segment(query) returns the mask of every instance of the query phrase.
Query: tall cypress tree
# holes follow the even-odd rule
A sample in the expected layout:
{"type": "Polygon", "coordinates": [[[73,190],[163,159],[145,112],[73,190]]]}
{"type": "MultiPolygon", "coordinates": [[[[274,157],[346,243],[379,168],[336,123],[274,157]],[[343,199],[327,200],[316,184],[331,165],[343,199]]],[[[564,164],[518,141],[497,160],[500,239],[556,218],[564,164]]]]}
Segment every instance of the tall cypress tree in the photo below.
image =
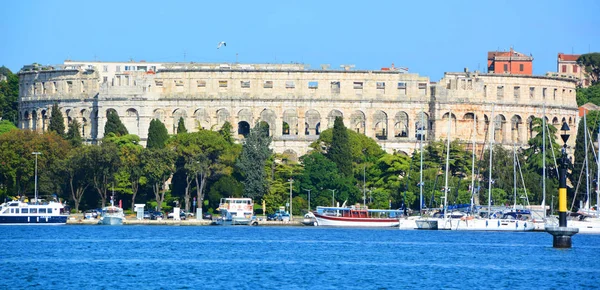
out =
{"type": "Polygon", "coordinates": [[[271,137],[268,136],[268,129],[265,127],[257,123],[255,127],[251,129],[247,137],[244,141],[242,152],[237,162],[237,165],[244,177],[244,195],[251,198],[261,198],[268,190],[268,184],[266,178],[265,167],[266,161],[270,156],[272,152],[268,145],[271,143],[271,137]]]}
{"type": "Polygon", "coordinates": [[[232,125],[227,120],[223,125],[221,129],[218,131],[221,136],[230,144],[233,144],[232,129],[232,125]]]}
{"type": "Polygon", "coordinates": [[[332,142],[328,152],[329,159],[335,163],[342,174],[348,177],[352,177],[352,156],[351,156],[349,140],[347,129],[344,124],[342,117],[336,117],[335,120],[332,135],[332,142]]]}
{"type": "Polygon", "coordinates": [[[107,121],[104,128],[104,136],[106,136],[110,133],[114,133],[117,137],[119,136],[123,136],[128,134],[128,131],[124,125],[121,121],[118,115],[114,110],[110,110],[107,114],[107,121]]]}
{"type": "Polygon", "coordinates": [[[56,132],[58,135],[63,136],[65,135],[65,130],[64,119],[62,113],[59,109],[57,103],[55,103],[52,107],[48,130],[51,131],[56,132]]]}
{"type": "Polygon", "coordinates": [[[82,143],[82,138],[80,132],[80,125],[78,121],[77,120],[73,120],[69,125],[69,127],[68,131],[66,135],[66,139],[70,142],[73,147],[77,147],[81,145],[82,143]]]}
{"type": "Polygon", "coordinates": [[[183,133],[187,133],[187,128],[186,130],[185,123],[183,117],[180,117],[178,122],[177,133],[178,134],[183,133]]]}
{"type": "Polygon", "coordinates": [[[165,126],[161,121],[157,119],[153,119],[150,123],[147,142],[147,148],[164,148],[165,144],[169,137],[168,132],[165,126]]]}

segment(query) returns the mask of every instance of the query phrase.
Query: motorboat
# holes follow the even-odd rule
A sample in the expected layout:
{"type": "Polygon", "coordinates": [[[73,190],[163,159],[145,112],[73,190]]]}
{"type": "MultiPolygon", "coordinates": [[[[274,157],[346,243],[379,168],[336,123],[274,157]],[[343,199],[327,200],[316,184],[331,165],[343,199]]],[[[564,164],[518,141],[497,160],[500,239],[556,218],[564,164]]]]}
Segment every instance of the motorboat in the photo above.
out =
{"type": "Polygon", "coordinates": [[[312,212],[316,220],[316,226],[352,227],[398,227],[400,224],[400,217],[402,214],[402,210],[391,210],[369,209],[365,206],[356,205],[358,206],[342,207],[317,207],[317,210],[312,212]]]}
{"type": "Polygon", "coordinates": [[[106,225],[122,225],[124,220],[125,220],[125,216],[122,208],[114,206],[109,206],[102,209],[102,213],[100,219],[99,224],[106,225]]]}
{"type": "Polygon", "coordinates": [[[65,205],[59,202],[53,201],[35,200],[31,202],[26,202],[18,200],[11,200],[0,205],[0,224],[66,224],[68,216],[68,210],[65,205]]]}
{"type": "Polygon", "coordinates": [[[217,219],[216,224],[221,225],[252,225],[257,223],[253,213],[253,202],[251,198],[221,198],[218,210],[220,213],[220,217],[217,219]]]}

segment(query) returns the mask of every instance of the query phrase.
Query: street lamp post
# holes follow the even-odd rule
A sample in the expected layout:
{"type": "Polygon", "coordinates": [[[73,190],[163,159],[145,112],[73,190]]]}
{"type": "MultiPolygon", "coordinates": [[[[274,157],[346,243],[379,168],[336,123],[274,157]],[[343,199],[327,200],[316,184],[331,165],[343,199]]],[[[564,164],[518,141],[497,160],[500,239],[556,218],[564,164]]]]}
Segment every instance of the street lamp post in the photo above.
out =
{"type": "Polygon", "coordinates": [[[567,148],[567,141],[571,135],[567,134],[570,129],[566,122],[564,122],[561,128],[562,133],[561,137],[564,143],[562,151],[559,174],[559,188],[558,197],[559,219],[559,227],[546,227],[547,232],[553,235],[553,248],[571,248],[572,246],[571,236],[579,232],[579,228],[571,228],[567,227],[567,222],[566,218],[567,212],[567,200],[566,179],[566,175],[568,159],[566,150],[567,148]]]}
{"type": "Polygon", "coordinates": [[[32,152],[33,155],[35,155],[35,171],[34,184],[35,202],[37,205],[38,203],[38,199],[37,182],[37,173],[38,155],[42,154],[40,153],[42,152],[32,152]]]}
{"type": "Polygon", "coordinates": [[[308,211],[310,211],[310,195],[311,189],[303,189],[303,190],[308,192],[308,211]]]}
{"type": "Polygon", "coordinates": [[[332,191],[332,207],[335,207],[335,193],[336,189],[330,189],[328,190],[332,191]]]}

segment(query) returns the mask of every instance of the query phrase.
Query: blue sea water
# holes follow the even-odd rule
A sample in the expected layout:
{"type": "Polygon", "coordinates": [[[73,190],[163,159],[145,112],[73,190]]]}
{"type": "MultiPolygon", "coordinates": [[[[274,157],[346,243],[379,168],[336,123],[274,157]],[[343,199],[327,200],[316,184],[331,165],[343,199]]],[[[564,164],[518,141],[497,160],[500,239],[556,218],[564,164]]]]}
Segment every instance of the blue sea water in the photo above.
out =
{"type": "Polygon", "coordinates": [[[600,287],[600,235],[577,235],[573,237],[573,249],[552,249],[552,236],[546,233],[457,232],[445,231],[402,231],[394,229],[344,229],[313,227],[124,226],[0,226],[0,289],[436,289],[592,289],[600,287]]]}

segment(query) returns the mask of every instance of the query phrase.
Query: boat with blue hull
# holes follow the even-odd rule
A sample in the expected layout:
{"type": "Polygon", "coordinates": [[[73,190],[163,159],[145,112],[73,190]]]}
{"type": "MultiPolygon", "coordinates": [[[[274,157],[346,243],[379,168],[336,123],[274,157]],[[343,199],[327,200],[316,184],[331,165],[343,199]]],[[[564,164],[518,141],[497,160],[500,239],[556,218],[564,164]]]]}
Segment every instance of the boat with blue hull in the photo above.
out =
{"type": "Polygon", "coordinates": [[[52,224],[56,225],[61,224],[66,224],[68,216],[68,212],[63,204],[53,201],[49,201],[25,202],[17,200],[14,200],[3,203],[0,207],[0,224],[52,224]]]}

